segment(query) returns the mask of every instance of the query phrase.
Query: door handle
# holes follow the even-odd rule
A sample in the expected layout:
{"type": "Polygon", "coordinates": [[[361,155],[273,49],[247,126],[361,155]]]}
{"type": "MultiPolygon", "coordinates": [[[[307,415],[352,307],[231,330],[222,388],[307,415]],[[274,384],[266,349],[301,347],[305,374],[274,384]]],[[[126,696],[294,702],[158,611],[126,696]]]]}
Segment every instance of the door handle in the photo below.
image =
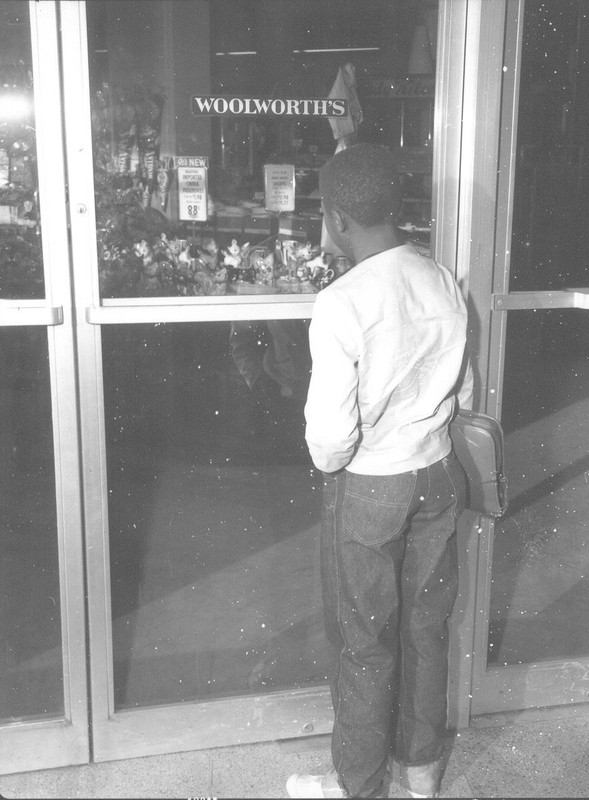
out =
{"type": "Polygon", "coordinates": [[[589,309],[589,288],[573,288],[555,291],[525,291],[491,295],[491,308],[498,311],[519,310],[546,308],[572,308],[589,309]]]}
{"type": "Polygon", "coordinates": [[[35,305],[24,302],[21,306],[18,301],[0,301],[0,327],[7,326],[53,326],[63,324],[63,306],[55,306],[35,305]]]}

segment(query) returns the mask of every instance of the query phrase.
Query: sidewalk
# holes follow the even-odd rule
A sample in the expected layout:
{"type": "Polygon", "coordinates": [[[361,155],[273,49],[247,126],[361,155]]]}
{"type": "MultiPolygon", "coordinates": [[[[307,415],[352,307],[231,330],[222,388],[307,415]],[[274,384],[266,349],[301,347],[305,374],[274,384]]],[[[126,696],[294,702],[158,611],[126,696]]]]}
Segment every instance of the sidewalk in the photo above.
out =
{"type": "MultiPolygon", "coordinates": [[[[0,778],[0,795],[5,798],[285,798],[285,779],[293,772],[323,773],[330,766],[329,739],[324,736],[142,758],[4,776],[0,778]]],[[[458,733],[454,738],[440,797],[473,798],[589,798],[589,710],[579,706],[578,713],[549,711],[532,716],[513,714],[475,720],[473,726],[458,733]]],[[[398,784],[392,783],[389,798],[409,797],[398,784]]]]}

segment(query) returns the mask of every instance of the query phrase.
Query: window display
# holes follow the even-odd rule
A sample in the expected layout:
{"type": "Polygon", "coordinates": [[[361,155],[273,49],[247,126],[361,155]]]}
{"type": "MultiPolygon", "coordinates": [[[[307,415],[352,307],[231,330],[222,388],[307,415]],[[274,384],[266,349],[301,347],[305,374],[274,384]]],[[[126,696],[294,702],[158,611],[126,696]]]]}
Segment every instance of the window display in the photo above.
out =
{"type": "Polygon", "coordinates": [[[431,175],[437,2],[327,0],[319,4],[306,0],[236,0],[122,3],[101,1],[88,3],[90,65],[100,287],[102,298],[142,296],[207,296],[316,293],[349,267],[323,229],[318,188],[318,170],[336,150],[362,140],[387,144],[397,155],[406,195],[400,225],[414,241],[428,248],[431,224],[431,175]]]}

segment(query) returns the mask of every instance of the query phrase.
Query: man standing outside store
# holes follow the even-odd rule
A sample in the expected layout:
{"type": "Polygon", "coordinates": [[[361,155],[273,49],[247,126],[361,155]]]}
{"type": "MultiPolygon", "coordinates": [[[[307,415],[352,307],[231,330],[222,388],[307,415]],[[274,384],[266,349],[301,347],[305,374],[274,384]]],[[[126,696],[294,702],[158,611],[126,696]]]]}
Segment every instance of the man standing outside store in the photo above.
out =
{"type": "Polygon", "coordinates": [[[307,443],[315,466],[324,473],[321,567],[325,625],[336,658],[330,679],[334,713],[332,748],[333,769],[324,776],[292,775],[286,785],[290,797],[386,797],[391,756],[400,764],[400,781],[413,797],[438,795],[447,720],[448,621],[457,595],[456,521],[465,503],[465,475],[451,448],[448,427],[457,405],[471,406],[472,374],[466,360],[466,308],[461,292],[450,273],[407,243],[396,224],[402,198],[392,152],[379,145],[357,144],[336,154],[319,173],[324,217],[331,238],[356,265],[317,296],[310,331],[312,374],[305,410],[307,443]]]}

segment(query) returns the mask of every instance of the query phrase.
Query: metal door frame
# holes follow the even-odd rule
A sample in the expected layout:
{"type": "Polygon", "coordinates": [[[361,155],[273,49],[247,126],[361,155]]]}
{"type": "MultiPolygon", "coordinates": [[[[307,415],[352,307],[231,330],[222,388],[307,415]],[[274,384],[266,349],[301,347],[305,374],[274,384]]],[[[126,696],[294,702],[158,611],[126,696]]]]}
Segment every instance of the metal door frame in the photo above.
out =
{"type": "Polygon", "coordinates": [[[325,733],[331,730],[331,701],[327,687],[285,691],[262,695],[114,711],[111,605],[109,571],[108,512],[103,490],[106,481],[101,345],[101,325],[116,324],[309,317],[313,302],[302,296],[284,304],[261,296],[248,302],[204,298],[186,302],[186,297],[152,301],[142,299],[100,300],[98,281],[88,61],[85,2],[66,0],[61,5],[66,149],[70,179],[71,233],[76,274],[74,290],[76,308],[80,310],[77,321],[84,497],[86,516],[88,598],[93,760],[102,761],[236,744],[325,733]]]}
{"type": "MultiPolygon", "coordinates": [[[[300,296],[283,303],[261,298],[246,302],[220,302],[214,298],[190,302],[185,297],[146,302],[142,300],[100,300],[97,277],[92,150],[89,97],[89,73],[84,2],[62,0],[62,45],[64,68],[64,102],[70,194],[72,244],[76,266],[75,307],[86,312],[77,318],[86,521],[91,691],[94,757],[97,761],[266,740],[330,732],[332,723],[331,699],[327,687],[218,700],[196,704],[183,704],[118,711],[114,710],[108,546],[106,503],[101,491],[107,474],[105,466],[100,325],[109,324],[310,317],[313,299],[300,296]]],[[[440,259],[466,283],[457,254],[461,239],[458,224],[460,189],[452,165],[464,168],[461,118],[463,114],[465,85],[465,31],[471,4],[480,8],[482,0],[439,0],[439,61],[436,80],[436,143],[434,149],[434,194],[438,219],[443,211],[445,224],[434,228],[434,248],[440,259]]],[[[471,674],[463,669],[463,652],[471,647],[470,598],[463,622],[455,628],[459,644],[453,648],[453,660],[459,664],[460,679],[450,688],[454,717],[467,720],[471,674]]]]}
{"type": "Polygon", "coordinates": [[[0,325],[47,327],[54,443],[64,699],[63,717],[31,720],[26,718],[0,727],[1,773],[7,773],[85,763],[89,761],[85,603],[78,421],[72,309],[62,124],[57,9],[55,2],[29,2],[34,86],[36,139],[45,285],[45,301],[0,300],[0,325]]]}
{"type": "MultiPolygon", "coordinates": [[[[542,308],[589,308],[589,289],[567,289],[559,291],[509,292],[510,258],[515,174],[520,72],[525,0],[495,0],[482,8],[480,31],[484,31],[483,68],[478,70],[479,96],[482,102],[476,106],[475,124],[480,132],[475,138],[474,157],[480,168],[476,175],[479,197],[474,196],[471,204],[473,224],[470,232],[470,299],[475,318],[480,326],[477,349],[480,384],[479,409],[500,418],[507,315],[510,310],[542,308]]],[[[487,666],[487,657],[494,523],[487,519],[471,534],[470,547],[476,558],[471,563],[471,574],[476,590],[473,607],[472,678],[470,716],[562,706],[586,702],[586,695],[581,689],[572,687],[566,663],[564,659],[505,666],[487,666]],[[546,680],[534,680],[541,670],[546,680]]],[[[589,658],[574,660],[589,673],[589,658]]]]}

